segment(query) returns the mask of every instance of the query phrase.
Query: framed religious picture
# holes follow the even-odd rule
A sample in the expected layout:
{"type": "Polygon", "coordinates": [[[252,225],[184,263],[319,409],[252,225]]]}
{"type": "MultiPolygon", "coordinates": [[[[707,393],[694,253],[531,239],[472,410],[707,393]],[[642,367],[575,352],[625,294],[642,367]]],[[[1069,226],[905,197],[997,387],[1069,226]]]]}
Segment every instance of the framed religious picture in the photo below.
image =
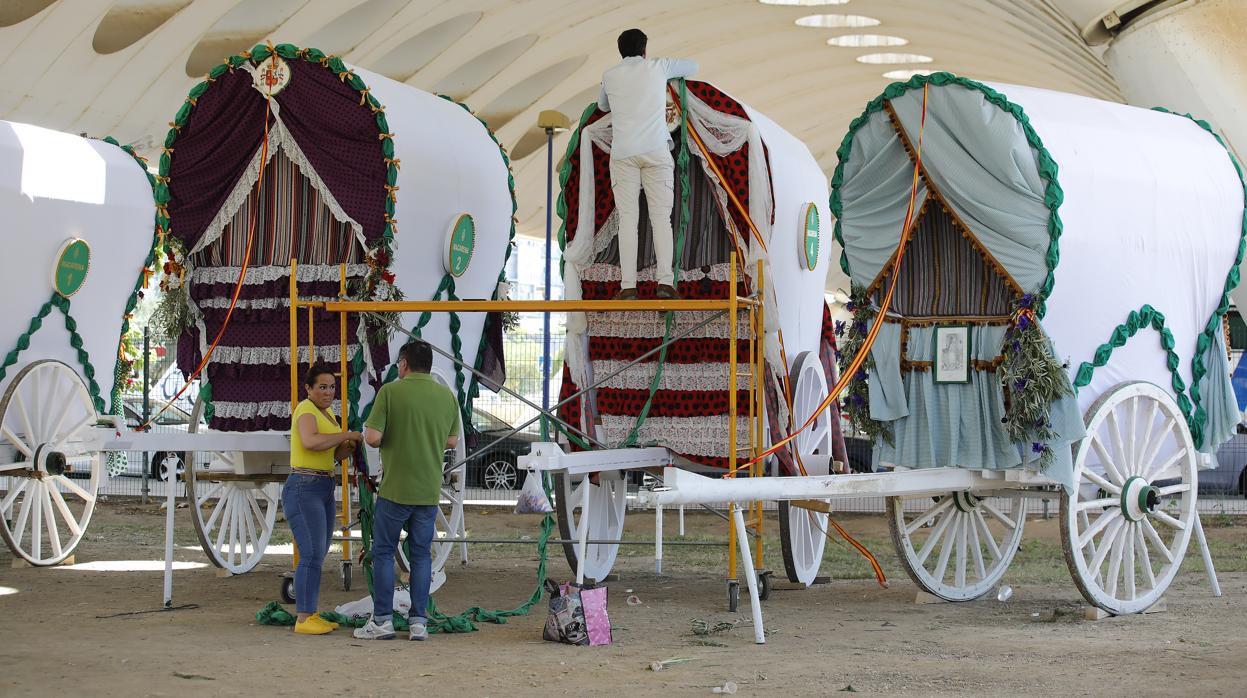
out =
{"type": "Polygon", "coordinates": [[[933,361],[934,383],[939,384],[962,384],[969,383],[970,377],[971,338],[969,325],[940,325],[935,327],[933,361]]]}

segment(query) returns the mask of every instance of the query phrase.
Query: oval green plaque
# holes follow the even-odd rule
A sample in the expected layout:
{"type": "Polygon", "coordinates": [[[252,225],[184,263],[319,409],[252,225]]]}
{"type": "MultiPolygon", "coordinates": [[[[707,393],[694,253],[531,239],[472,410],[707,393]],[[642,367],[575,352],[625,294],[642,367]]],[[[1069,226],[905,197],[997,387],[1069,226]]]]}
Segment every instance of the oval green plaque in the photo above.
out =
{"type": "Polygon", "coordinates": [[[473,255],[475,243],[475,228],[472,216],[468,214],[462,214],[456,220],[447,237],[445,261],[446,272],[455,277],[460,277],[466,272],[473,255]]]}
{"type": "Polygon", "coordinates": [[[71,297],[80,290],[86,279],[90,265],[90,247],[86,241],[78,238],[72,238],[63,245],[58,253],[53,271],[53,287],[55,292],[66,298],[71,297]]]}
{"type": "Polygon", "coordinates": [[[802,243],[804,266],[812,272],[817,266],[819,253],[820,239],[819,213],[816,204],[808,203],[805,208],[803,219],[802,243]]]}

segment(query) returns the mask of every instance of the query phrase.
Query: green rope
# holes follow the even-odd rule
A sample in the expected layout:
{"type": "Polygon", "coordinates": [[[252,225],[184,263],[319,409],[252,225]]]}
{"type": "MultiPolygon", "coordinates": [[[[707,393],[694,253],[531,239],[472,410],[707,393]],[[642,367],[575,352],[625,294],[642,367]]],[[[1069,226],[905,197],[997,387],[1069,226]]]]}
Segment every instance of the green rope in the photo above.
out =
{"type": "Polygon", "coordinates": [[[95,378],[96,371],[90,360],[82,337],[77,331],[77,324],[70,314],[70,300],[53,291],[51,297],[30,320],[27,331],[18,336],[15,348],[6,355],[3,363],[0,367],[0,381],[4,378],[8,369],[16,363],[20,354],[29,348],[31,336],[41,328],[44,319],[50,314],[53,307],[61,311],[64,317],[64,325],[70,336],[70,346],[76,350],[77,358],[82,368],[82,375],[86,380],[94,407],[98,413],[106,413],[106,405],[101,396],[100,386],[95,378]]]}
{"type": "MultiPolygon", "coordinates": [[[[687,90],[685,79],[678,79],[681,106],[681,133],[680,150],[677,160],[681,184],[681,201],[674,247],[673,264],[674,283],[678,286],[687,225],[690,217],[689,201],[690,195],[689,155],[688,150],[687,90]]],[[[674,321],[674,312],[668,310],[665,314],[665,326],[662,346],[659,353],[655,372],[650,384],[647,398],[630,431],[620,444],[618,448],[626,448],[635,445],[640,429],[646,420],[661,382],[674,321]]],[[[730,293],[735,293],[735,289],[731,289],[730,293]]]]}
{"type": "MultiPolygon", "coordinates": [[[[545,514],[540,525],[540,535],[537,542],[538,560],[535,589],[527,600],[513,609],[489,609],[479,606],[473,606],[453,616],[443,613],[430,595],[426,615],[429,633],[461,633],[477,631],[476,622],[504,624],[507,618],[526,615],[542,596],[547,575],[548,543],[555,526],[553,514],[545,514]]],[[[375,499],[368,487],[359,487],[361,539],[366,552],[363,559],[363,569],[370,596],[374,590],[371,553],[372,527],[375,508],[375,499]]],[[[271,602],[256,614],[256,620],[263,625],[291,626],[296,618],[276,602],[271,602]]],[[[345,626],[360,627],[367,621],[367,617],[349,617],[333,612],[320,612],[321,617],[345,626]]],[[[407,629],[407,620],[402,614],[394,613],[392,621],[396,630],[403,631],[407,629]]],[[[543,485],[548,497],[552,491],[547,479],[543,477],[543,485]]],[[[408,550],[408,560],[412,559],[408,550]]]]}

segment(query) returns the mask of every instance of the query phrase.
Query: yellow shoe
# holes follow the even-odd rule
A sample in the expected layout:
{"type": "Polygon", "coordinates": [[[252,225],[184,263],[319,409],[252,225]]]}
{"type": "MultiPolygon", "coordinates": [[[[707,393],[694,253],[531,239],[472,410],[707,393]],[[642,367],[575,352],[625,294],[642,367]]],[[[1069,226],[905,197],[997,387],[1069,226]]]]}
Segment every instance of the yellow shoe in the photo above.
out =
{"type": "Polygon", "coordinates": [[[340,624],[336,622],[330,621],[324,618],[317,614],[316,618],[328,625],[335,630],[339,628],[340,624]]]}
{"type": "Polygon", "coordinates": [[[296,622],[294,629],[295,634],[321,635],[329,633],[333,631],[335,626],[315,615],[302,622],[296,622]]]}

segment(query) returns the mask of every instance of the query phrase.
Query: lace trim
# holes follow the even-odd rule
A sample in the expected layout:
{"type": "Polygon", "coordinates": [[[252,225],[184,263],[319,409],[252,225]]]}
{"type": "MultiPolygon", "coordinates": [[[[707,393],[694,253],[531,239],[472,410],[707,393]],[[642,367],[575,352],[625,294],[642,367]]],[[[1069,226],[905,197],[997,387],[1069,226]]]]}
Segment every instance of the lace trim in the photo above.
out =
{"type": "MultiPolygon", "coordinates": [[[[274,417],[289,418],[291,414],[290,403],[285,401],[237,402],[223,401],[213,401],[215,418],[246,419],[257,417],[274,417]]],[[[330,407],[335,414],[340,414],[341,405],[340,400],[335,400],[330,407]]]]}
{"type": "MultiPolygon", "coordinates": [[[[286,346],[278,347],[243,347],[218,345],[212,354],[212,363],[225,364],[259,365],[264,364],[290,364],[290,348],[286,346]]],[[[316,356],[319,361],[337,364],[341,359],[340,345],[334,344],[316,347],[316,356]]],[[[309,363],[309,348],[301,345],[298,349],[299,363],[309,363]]],[[[359,344],[349,344],[348,349],[348,361],[352,359],[360,348],[359,344]]]]}
{"type": "MultiPolygon", "coordinates": [[[[727,391],[730,372],[728,363],[667,364],[663,368],[663,372],[658,389],[684,392],[691,391],[727,391]]],[[[627,369],[618,375],[603,383],[599,387],[630,390],[648,390],[655,371],[655,364],[638,364],[627,369]]],[[[628,362],[612,360],[593,361],[594,375],[608,376],[624,367],[628,362]]],[[[747,363],[737,363],[737,385],[743,389],[748,386],[751,374],[747,363]]]]}
{"type": "MultiPolygon", "coordinates": [[[[680,271],[680,281],[696,282],[708,278],[713,281],[720,282],[728,282],[730,273],[730,263],[725,263],[711,265],[709,273],[704,272],[701,267],[680,271]]],[[[605,282],[617,282],[621,280],[621,270],[617,265],[602,263],[590,264],[581,274],[582,281],[605,282]]],[[[637,281],[651,281],[655,280],[654,265],[637,271],[637,281]]]]}
{"type": "MultiPolygon", "coordinates": [[[[293,137],[285,127],[280,118],[277,102],[272,100],[274,123],[270,129],[270,145],[265,166],[274,157],[279,149],[284,149],[287,156],[320,194],[324,203],[336,220],[349,224],[359,243],[366,246],[366,241],[360,224],[347,215],[331,192],[318,175],[293,137]]],[[[231,220],[250,195],[259,178],[261,149],[257,149],[256,153],[240,177],[234,188],[187,256],[191,256],[209,246],[221,236],[224,228],[231,220]]]]}
{"type": "MultiPolygon", "coordinates": [[[[588,319],[588,334],[592,337],[659,338],[665,336],[666,322],[663,312],[606,311],[592,313],[588,319]]],[[[679,334],[714,315],[714,311],[688,311],[674,314],[672,336],[679,334]]],[[[728,339],[729,329],[725,318],[719,318],[681,338],[703,338],[728,339]]],[[[748,317],[743,315],[737,320],[737,339],[745,339],[749,337],[748,317]]]]}
{"type": "MultiPolygon", "coordinates": [[[[240,310],[253,309],[272,309],[289,307],[289,297],[278,297],[276,298],[239,299],[235,307],[240,310]]],[[[221,296],[204,299],[198,303],[200,308],[211,308],[224,309],[230,307],[230,298],[221,296]]],[[[301,296],[299,301],[328,302],[341,300],[336,296],[301,296]]]]}
{"type": "MultiPolygon", "coordinates": [[[[240,266],[197,267],[192,273],[193,283],[203,284],[218,283],[236,283],[241,270],[240,266]]],[[[252,285],[290,278],[290,267],[283,265],[268,265],[266,266],[249,266],[243,284],[252,285]]],[[[339,280],[339,266],[335,264],[313,265],[304,265],[300,264],[297,271],[297,281],[302,282],[333,281],[339,280]]],[[[364,276],[369,272],[368,264],[346,264],[346,271],[348,278],[364,276]]]]}
{"type": "MultiPolygon", "coordinates": [[[[648,417],[638,431],[637,444],[658,443],[678,453],[701,456],[726,457],[728,441],[728,419],[726,415],[712,415],[703,417],[648,417]]],[[[633,416],[602,415],[601,419],[607,445],[622,443],[631,430],[636,420],[633,416]]],[[[748,446],[749,419],[737,418],[737,442],[740,447],[748,446]]]]}

